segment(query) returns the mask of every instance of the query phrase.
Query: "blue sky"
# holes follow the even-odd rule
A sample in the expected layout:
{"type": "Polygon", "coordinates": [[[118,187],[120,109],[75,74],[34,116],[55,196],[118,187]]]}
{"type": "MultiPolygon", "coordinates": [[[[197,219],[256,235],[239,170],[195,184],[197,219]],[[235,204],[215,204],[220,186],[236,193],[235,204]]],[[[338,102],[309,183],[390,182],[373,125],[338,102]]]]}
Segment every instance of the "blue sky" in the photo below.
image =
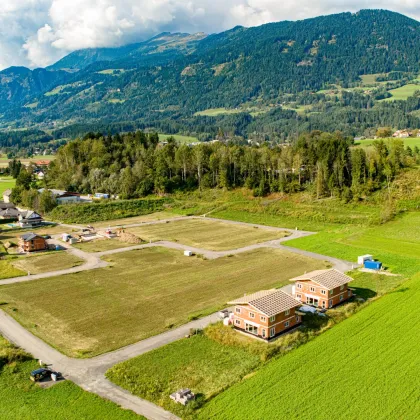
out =
{"type": "Polygon", "coordinates": [[[85,48],[116,46],[139,41],[163,31],[200,32],[213,33],[228,29],[236,25],[253,26],[280,20],[294,20],[346,11],[355,11],[365,8],[381,8],[399,12],[420,20],[420,0],[352,0],[253,0],[0,0],[0,69],[15,65],[24,65],[32,68],[46,66],[75,50],[85,48]]]}

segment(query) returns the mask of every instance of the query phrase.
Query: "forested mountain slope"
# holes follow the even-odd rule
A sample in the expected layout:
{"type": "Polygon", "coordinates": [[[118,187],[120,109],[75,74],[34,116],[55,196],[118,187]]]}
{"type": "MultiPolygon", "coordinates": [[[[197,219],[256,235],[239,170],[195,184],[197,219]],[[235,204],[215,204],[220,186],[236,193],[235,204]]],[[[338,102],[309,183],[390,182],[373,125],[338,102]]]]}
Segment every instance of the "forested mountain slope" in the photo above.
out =
{"type": "MultiPolygon", "coordinates": [[[[420,23],[391,11],[364,10],[355,14],[345,13],[294,22],[279,22],[252,28],[237,27],[223,33],[205,37],[201,33],[191,37],[184,34],[163,35],[147,42],[117,49],[87,50],[71,54],[52,67],[78,69],[84,60],[88,65],[47,93],[33,95],[29,108],[27,98],[16,107],[9,106],[1,119],[2,124],[17,121],[22,125],[43,124],[48,121],[60,126],[77,123],[134,122],[144,126],[170,125],[175,121],[184,130],[191,124],[196,132],[210,132],[207,120],[204,125],[194,116],[195,112],[215,108],[227,108],[233,110],[244,105],[265,107],[264,112],[291,102],[306,105],[316,103],[318,107],[308,121],[301,121],[310,128],[330,129],[317,114],[343,107],[345,111],[333,118],[345,128],[353,121],[360,123],[360,129],[374,125],[395,115],[401,120],[401,114],[380,104],[371,112],[378,95],[365,92],[342,94],[331,100],[318,91],[334,84],[342,89],[351,88],[361,83],[360,75],[396,73],[412,76],[419,72],[420,50],[420,23]],[[363,116],[354,115],[363,111],[363,116]],[[329,103],[323,108],[319,105],[329,103]]],[[[255,119],[260,127],[261,118],[269,119],[262,125],[271,127],[280,119],[286,120],[281,131],[290,132],[292,123],[299,117],[294,112],[277,110],[255,119]]],[[[253,125],[251,115],[235,116],[233,125],[253,125]]],[[[414,117],[414,125],[419,119],[414,117]]],[[[416,105],[410,112],[418,109],[416,105]]]]}

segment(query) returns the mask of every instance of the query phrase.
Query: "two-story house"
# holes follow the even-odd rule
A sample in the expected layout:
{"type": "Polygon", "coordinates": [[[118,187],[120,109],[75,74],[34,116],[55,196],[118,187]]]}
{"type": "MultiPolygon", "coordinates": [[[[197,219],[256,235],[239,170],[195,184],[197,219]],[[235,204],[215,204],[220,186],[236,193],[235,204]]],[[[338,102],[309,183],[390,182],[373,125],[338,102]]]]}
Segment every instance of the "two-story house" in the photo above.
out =
{"type": "Polygon", "coordinates": [[[301,316],[296,313],[296,309],[302,304],[284,291],[276,289],[265,290],[244,296],[228,303],[235,306],[234,310],[233,323],[234,328],[238,330],[268,341],[282,333],[295,327],[301,323],[301,316]]]}
{"type": "Polygon", "coordinates": [[[354,279],[346,275],[335,269],[328,269],[326,270],[316,270],[294,278],[289,281],[294,281],[293,292],[293,296],[302,303],[327,309],[339,304],[348,299],[353,295],[347,284],[354,279]]]}

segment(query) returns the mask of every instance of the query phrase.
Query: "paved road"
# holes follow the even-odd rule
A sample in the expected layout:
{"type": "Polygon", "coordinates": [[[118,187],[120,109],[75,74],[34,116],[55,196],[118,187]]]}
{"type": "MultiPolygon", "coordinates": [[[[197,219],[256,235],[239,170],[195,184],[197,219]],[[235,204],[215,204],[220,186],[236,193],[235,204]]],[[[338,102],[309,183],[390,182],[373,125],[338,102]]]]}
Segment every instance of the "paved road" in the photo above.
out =
{"type": "MultiPolygon", "coordinates": [[[[114,365],[175,341],[187,335],[191,328],[202,328],[216,321],[218,315],[214,314],[186,324],[180,327],[109,353],[89,359],[74,359],[63,355],[38,338],[33,335],[7,314],[0,310],[0,333],[11,341],[37,358],[52,364],[55,369],[64,373],[66,377],[88,391],[93,392],[124,407],[153,420],[173,420],[177,417],[152,403],[141,399],[122,389],[105,378],[105,372],[114,365]]],[[[354,267],[352,263],[334,258],[286,246],[281,243],[313,234],[309,232],[222,220],[224,223],[251,226],[274,231],[287,231],[291,233],[288,237],[226,251],[213,251],[188,246],[168,241],[164,241],[111,250],[97,253],[89,253],[73,247],[55,239],[51,239],[49,243],[58,244],[74,255],[86,261],[82,265],[68,269],[28,276],[13,278],[1,281],[0,286],[2,285],[34,280],[100,268],[109,265],[101,257],[131,250],[160,246],[180,250],[188,249],[209,259],[214,259],[263,248],[275,248],[284,250],[320,260],[329,261],[337,270],[346,271],[354,267]]],[[[191,219],[191,217],[181,217],[179,218],[134,224],[125,226],[130,227],[161,223],[169,221],[191,219]]],[[[78,228],[78,226],[64,225],[73,228],[78,228]]],[[[220,220],[206,217],[207,220],[220,220]]]]}

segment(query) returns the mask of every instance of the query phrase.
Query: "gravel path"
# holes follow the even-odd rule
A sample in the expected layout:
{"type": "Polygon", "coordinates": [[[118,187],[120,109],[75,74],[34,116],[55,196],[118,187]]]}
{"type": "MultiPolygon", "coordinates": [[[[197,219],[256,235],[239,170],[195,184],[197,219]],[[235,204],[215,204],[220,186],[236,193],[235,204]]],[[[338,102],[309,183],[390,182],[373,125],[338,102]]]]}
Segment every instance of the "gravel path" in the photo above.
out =
{"type": "MultiPolygon", "coordinates": [[[[65,356],[32,334],[6,313],[0,310],[0,333],[9,340],[30,353],[36,358],[53,365],[54,369],[62,372],[67,379],[71,380],[84,389],[112,401],[149,419],[158,420],[174,420],[179,418],[148,401],[138,398],[107,380],[105,376],[106,371],[114,365],[180,339],[189,333],[191,328],[203,328],[218,320],[217,313],[188,323],[180,327],[106,354],[89,359],[76,359],[65,356]]],[[[128,251],[153,247],[163,247],[180,250],[190,250],[209,259],[215,259],[263,248],[273,248],[280,249],[331,263],[333,267],[343,272],[351,269],[356,265],[349,262],[283,245],[284,242],[314,234],[315,233],[211,218],[206,217],[205,219],[231,224],[256,227],[273,231],[286,231],[292,233],[287,237],[227,251],[213,251],[184,245],[168,241],[163,241],[95,253],[88,253],[56,239],[51,239],[48,243],[57,244],[63,247],[70,253],[86,261],[83,265],[63,270],[13,278],[0,281],[0,285],[10,284],[29,281],[101,268],[109,264],[100,257],[128,251]]],[[[131,227],[170,222],[177,220],[196,219],[200,217],[180,217],[178,218],[127,225],[124,227],[131,227]]],[[[73,229],[80,226],[63,225],[73,229]]]]}

